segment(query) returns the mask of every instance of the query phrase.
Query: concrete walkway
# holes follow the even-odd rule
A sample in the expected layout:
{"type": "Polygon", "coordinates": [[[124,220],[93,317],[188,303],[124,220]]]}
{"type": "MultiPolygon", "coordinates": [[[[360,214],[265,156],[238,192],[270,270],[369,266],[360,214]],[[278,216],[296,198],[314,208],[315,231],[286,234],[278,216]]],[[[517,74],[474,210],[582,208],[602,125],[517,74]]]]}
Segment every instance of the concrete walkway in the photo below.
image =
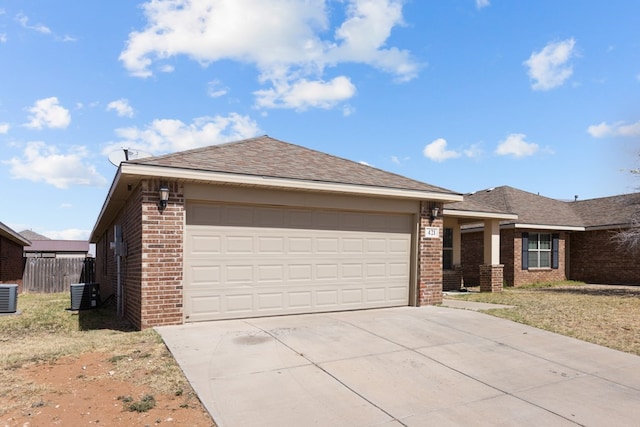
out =
{"type": "Polygon", "coordinates": [[[444,426],[448,425],[499,426],[637,426],[640,419],[640,357],[616,351],[468,310],[432,306],[419,308],[406,307],[376,310],[210,322],[157,328],[205,406],[220,427],[249,426],[444,426]]]}

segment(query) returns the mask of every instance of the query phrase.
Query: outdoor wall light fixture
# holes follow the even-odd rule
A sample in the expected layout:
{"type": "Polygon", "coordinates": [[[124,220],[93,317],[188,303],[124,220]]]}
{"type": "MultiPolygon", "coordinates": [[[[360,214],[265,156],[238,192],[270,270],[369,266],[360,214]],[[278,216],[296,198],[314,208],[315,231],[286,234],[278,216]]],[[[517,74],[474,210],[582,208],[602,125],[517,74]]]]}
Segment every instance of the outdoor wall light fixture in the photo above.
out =
{"type": "Polygon", "coordinates": [[[159,201],[158,206],[160,210],[161,211],[162,211],[166,208],[169,197],[169,188],[165,185],[164,185],[159,188],[159,201]]]}
{"type": "Polygon", "coordinates": [[[439,208],[436,206],[437,207],[433,207],[431,211],[431,215],[430,219],[432,223],[438,216],[439,212],[439,208]]]}

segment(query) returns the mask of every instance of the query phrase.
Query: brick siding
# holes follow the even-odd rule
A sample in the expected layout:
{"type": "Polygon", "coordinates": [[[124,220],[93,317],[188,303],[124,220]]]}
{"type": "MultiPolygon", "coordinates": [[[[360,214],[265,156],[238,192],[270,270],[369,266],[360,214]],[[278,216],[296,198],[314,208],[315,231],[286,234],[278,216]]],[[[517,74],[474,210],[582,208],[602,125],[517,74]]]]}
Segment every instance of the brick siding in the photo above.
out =
{"type": "MultiPolygon", "coordinates": [[[[504,265],[503,278],[505,286],[521,286],[534,283],[566,280],[565,266],[566,240],[567,233],[546,230],[502,229],[500,233],[500,263],[504,265]],[[522,232],[559,234],[559,269],[548,268],[522,270],[522,232]]],[[[462,253],[463,275],[465,286],[480,286],[480,273],[479,266],[484,265],[483,252],[484,245],[483,236],[483,231],[462,234],[462,253]]]]}
{"type": "Polygon", "coordinates": [[[0,235],[0,283],[5,283],[18,284],[18,292],[22,292],[22,281],[25,263],[23,256],[23,246],[0,235]]]}
{"type": "Polygon", "coordinates": [[[421,202],[420,211],[419,253],[418,260],[418,284],[419,288],[418,297],[418,305],[432,305],[442,303],[443,279],[443,258],[442,254],[443,242],[443,221],[442,216],[436,217],[432,223],[430,219],[432,207],[437,206],[441,213],[443,208],[441,203],[436,204],[429,202],[421,202]],[[425,227],[439,227],[439,238],[425,238],[425,227]]]}
{"type": "Polygon", "coordinates": [[[569,247],[570,259],[570,270],[569,275],[570,279],[589,283],[612,284],[625,284],[640,285],[640,253],[633,253],[620,248],[610,240],[614,232],[610,230],[598,230],[571,234],[569,247]]]}
{"type": "Polygon", "coordinates": [[[181,324],[183,319],[182,270],[184,215],[184,197],[182,184],[169,183],[170,193],[168,207],[161,213],[158,207],[160,180],[143,180],[132,192],[125,205],[96,244],[96,281],[101,284],[101,294],[115,295],[117,286],[116,259],[109,243],[114,240],[113,229],[116,224],[120,224],[127,253],[121,262],[124,316],[138,328],[143,329],[155,326],[173,324],[181,324]]]}

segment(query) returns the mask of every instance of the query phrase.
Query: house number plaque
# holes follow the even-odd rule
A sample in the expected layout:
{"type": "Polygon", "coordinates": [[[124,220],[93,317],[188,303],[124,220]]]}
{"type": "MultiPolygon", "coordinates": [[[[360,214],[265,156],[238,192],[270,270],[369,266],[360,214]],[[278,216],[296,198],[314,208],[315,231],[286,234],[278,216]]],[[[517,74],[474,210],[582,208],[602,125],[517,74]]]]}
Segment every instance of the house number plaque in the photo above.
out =
{"type": "Polygon", "coordinates": [[[424,232],[425,230],[425,235],[424,233],[425,238],[439,238],[439,227],[425,227],[424,232]]]}

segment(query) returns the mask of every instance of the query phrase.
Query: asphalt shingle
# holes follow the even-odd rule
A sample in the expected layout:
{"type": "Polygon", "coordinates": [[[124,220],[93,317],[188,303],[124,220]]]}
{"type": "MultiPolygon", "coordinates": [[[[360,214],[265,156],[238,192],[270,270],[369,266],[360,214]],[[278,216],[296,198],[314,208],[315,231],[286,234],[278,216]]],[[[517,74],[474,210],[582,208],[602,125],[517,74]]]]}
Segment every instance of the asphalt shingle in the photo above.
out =
{"type": "Polygon", "coordinates": [[[331,183],[370,186],[423,191],[447,194],[460,194],[450,190],[428,184],[353,161],[278,140],[265,135],[260,137],[229,143],[209,146],[166,155],[133,160],[130,163],[214,172],[293,179],[331,183]]]}

